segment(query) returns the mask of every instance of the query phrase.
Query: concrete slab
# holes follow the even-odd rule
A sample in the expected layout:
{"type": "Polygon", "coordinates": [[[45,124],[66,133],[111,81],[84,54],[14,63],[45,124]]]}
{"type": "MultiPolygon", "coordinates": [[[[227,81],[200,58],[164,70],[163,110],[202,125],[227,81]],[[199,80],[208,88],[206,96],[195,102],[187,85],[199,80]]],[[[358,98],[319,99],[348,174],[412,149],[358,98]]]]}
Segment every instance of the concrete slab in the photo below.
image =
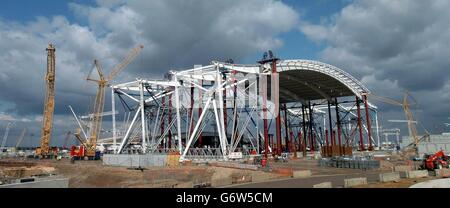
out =
{"type": "Polygon", "coordinates": [[[298,171],[293,171],[293,178],[300,178],[311,177],[312,174],[310,170],[296,170],[298,171]]]}
{"type": "Polygon", "coordinates": [[[382,182],[394,182],[392,181],[396,182],[400,181],[400,173],[398,172],[392,172],[390,173],[383,173],[379,174],[379,181],[382,182]]]}
{"type": "Polygon", "coordinates": [[[344,179],[344,187],[347,188],[356,186],[360,185],[364,185],[367,184],[367,178],[365,177],[359,177],[361,178],[356,178],[344,179]]]}
{"type": "Polygon", "coordinates": [[[330,182],[324,182],[322,183],[321,183],[313,185],[313,188],[332,188],[332,183],[330,182]]]}
{"type": "Polygon", "coordinates": [[[407,178],[422,178],[427,177],[429,176],[428,171],[429,170],[417,170],[415,171],[408,171],[406,172],[407,178]]]}

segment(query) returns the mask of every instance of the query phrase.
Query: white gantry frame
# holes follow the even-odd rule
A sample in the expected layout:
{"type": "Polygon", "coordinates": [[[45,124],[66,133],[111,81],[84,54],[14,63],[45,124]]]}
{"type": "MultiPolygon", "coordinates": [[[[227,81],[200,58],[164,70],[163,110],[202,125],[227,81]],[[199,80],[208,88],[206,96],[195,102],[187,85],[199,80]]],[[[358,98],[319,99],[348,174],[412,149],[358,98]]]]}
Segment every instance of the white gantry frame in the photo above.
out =
{"type": "MultiPolygon", "coordinates": [[[[211,150],[201,150],[217,155],[219,159],[228,160],[230,154],[236,151],[239,143],[245,137],[258,152],[263,141],[262,129],[260,129],[261,111],[260,86],[266,86],[259,77],[272,76],[271,66],[267,64],[261,65],[243,65],[219,62],[214,62],[210,65],[179,71],[170,71],[168,79],[161,80],[139,79],[134,81],[110,86],[112,90],[113,145],[119,144],[114,153],[123,154],[128,145],[139,144],[142,153],[157,152],[163,142],[166,150],[179,152],[181,162],[190,158],[196,148],[192,149],[193,144],[197,143],[201,133],[209,128],[207,122],[217,133],[220,148],[219,152],[211,150]],[[118,133],[116,117],[116,95],[119,95],[122,102],[130,102],[130,112],[134,113],[133,118],[123,123],[126,128],[121,130],[126,134],[119,136],[118,133]],[[174,101],[174,106],[161,105],[163,99],[174,101]],[[196,115],[188,108],[200,108],[204,109],[196,115]],[[165,116],[171,117],[165,124],[165,116]],[[167,144],[173,141],[172,146],[167,144]],[[173,114],[175,119],[170,119],[173,114]],[[169,140],[173,135],[174,139],[169,140]]],[[[278,73],[285,71],[300,71],[305,70],[318,72],[331,77],[343,84],[358,97],[371,93],[360,82],[344,71],[333,66],[316,61],[304,60],[286,60],[277,62],[277,69],[278,73]]],[[[268,108],[279,105],[268,100],[268,108]]],[[[272,115],[275,111],[269,111],[272,115]]]]}

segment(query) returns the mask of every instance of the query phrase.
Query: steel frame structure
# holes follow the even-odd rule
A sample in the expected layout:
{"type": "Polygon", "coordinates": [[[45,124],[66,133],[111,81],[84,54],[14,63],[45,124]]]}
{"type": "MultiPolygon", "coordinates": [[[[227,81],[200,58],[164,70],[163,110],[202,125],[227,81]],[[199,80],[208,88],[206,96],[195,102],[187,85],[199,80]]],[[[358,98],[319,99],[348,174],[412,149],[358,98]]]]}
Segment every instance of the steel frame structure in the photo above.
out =
{"type": "MultiPolygon", "coordinates": [[[[113,125],[113,144],[118,146],[116,153],[126,153],[127,148],[134,144],[139,144],[141,153],[174,151],[179,153],[181,162],[189,159],[208,158],[227,160],[232,152],[253,150],[259,153],[271,153],[281,154],[284,145],[284,151],[295,152],[300,148],[302,141],[306,151],[306,142],[311,150],[319,150],[328,140],[326,135],[327,113],[310,102],[314,99],[317,103],[325,101],[332,102],[337,101],[337,97],[356,96],[357,100],[362,100],[365,105],[359,106],[363,109],[377,109],[367,102],[366,95],[371,92],[357,80],[341,69],[321,62],[306,60],[275,60],[254,65],[243,65],[213,61],[209,66],[198,66],[188,70],[170,71],[166,79],[162,80],[138,79],[134,81],[110,86],[111,90],[113,125]],[[338,84],[342,91],[334,90],[327,91],[316,82],[303,82],[294,77],[286,76],[292,82],[300,84],[315,93],[316,98],[302,99],[302,95],[290,96],[298,99],[293,102],[293,98],[286,99],[285,92],[280,87],[281,74],[286,73],[313,73],[317,76],[322,76],[338,84]],[[119,136],[116,118],[116,100],[118,96],[125,109],[133,116],[122,123],[124,135],[119,136]],[[202,133],[211,129],[210,125],[217,134],[219,144],[218,148],[205,145],[205,138],[202,133]],[[276,135],[276,146],[271,148],[268,144],[270,135],[276,135]],[[310,139],[306,141],[306,133],[307,128],[310,139]],[[322,126],[309,121],[320,121],[322,126]],[[250,148],[245,149],[243,143],[249,144],[250,148]],[[298,134],[294,133],[298,122],[298,134]],[[301,111],[296,103],[302,104],[301,111]],[[309,127],[305,126],[306,121],[310,123],[309,127]],[[164,105],[168,99],[170,105],[164,105]],[[261,121],[265,122],[261,129],[261,121]],[[176,105],[171,106],[172,100],[176,105]],[[309,117],[303,116],[307,112],[309,117]],[[277,127],[273,133],[273,126],[277,127]],[[280,111],[284,108],[285,112],[280,111]]],[[[361,120],[361,115],[355,115],[354,108],[340,107],[361,120]]],[[[365,130],[370,136],[370,123],[366,123],[365,130]]],[[[369,121],[369,111],[366,111],[366,120],[369,121]]],[[[374,139],[369,137],[369,144],[374,139]]]]}

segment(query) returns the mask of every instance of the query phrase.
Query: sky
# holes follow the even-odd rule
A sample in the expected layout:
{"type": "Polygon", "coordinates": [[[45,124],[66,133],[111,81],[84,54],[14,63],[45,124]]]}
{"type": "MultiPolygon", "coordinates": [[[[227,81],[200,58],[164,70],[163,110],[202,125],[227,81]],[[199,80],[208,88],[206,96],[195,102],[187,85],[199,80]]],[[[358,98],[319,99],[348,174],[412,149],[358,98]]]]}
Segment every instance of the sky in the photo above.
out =
{"type": "MultiPolygon", "coordinates": [[[[130,49],[140,43],[146,46],[141,54],[120,76],[116,82],[133,80],[137,77],[161,77],[170,69],[190,68],[195,64],[207,64],[212,60],[226,60],[231,58],[238,63],[255,63],[264,51],[271,49],[282,59],[308,59],[317,60],[339,67],[363,82],[374,94],[401,100],[404,92],[409,91],[418,102],[413,106],[414,117],[429,131],[437,134],[448,131],[444,124],[450,115],[446,104],[450,101],[450,77],[447,72],[450,65],[450,14],[446,10],[450,5],[450,1],[444,0],[417,1],[365,0],[241,0],[154,0],[150,1],[136,0],[75,0],[69,1],[47,0],[5,0],[0,3],[0,116],[0,136],[2,136],[7,122],[14,121],[7,144],[12,145],[24,127],[29,130],[23,145],[36,145],[39,139],[42,116],[46,59],[45,48],[50,41],[57,47],[56,97],[54,137],[60,142],[67,131],[73,131],[76,125],[67,107],[71,104],[80,115],[89,112],[96,86],[84,80],[92,68],[93,59],[99,59],[106,70],[119,62],[130,49]]],[[[405,125],[385,122],[390,119],[404,119],[404,114],[400,107],[373,101],[379,108],[381,124],[387,128],[401,128],[404,136],[407,132],[405,125]]],[[[108,101],[104,109],[110,109],[108,101]]]]}

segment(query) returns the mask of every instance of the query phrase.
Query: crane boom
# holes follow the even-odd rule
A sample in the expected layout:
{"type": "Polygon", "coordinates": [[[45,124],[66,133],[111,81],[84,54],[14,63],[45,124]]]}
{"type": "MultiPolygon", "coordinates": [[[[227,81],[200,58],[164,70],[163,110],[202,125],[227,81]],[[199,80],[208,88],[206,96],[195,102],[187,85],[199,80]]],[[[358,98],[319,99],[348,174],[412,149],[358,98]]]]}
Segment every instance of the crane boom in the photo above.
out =
{"type": "Polygon", "coordinates": [[[413,101],[417,103],[408,92],[405,92],[402,102],[397,101],[392,99],[374,95],[375,94],[370,94],[371,97],[383,102],[394,105],[400,106],[403,108],[408,126],[409,133],[411,137],[412,139],[413,137],[413,143],[415,147],[415,149],[420,141],[415,124],[419,122],[415,121],[414,121],[413,117],[408,100],[409,96],[410,97],[414,100],[413,101]]]}
{"type": "Polygon", "coordinates": [[[132,62],[137,55],[141,52],[144,47],[143,45],[140,45],[131,50],[131,51],[125,59],[119,64],[114,67],[111,72],[108,78],[108,82],[114,79],[128,64],[132,62]]]}
{"type": "Polygon", "coordinates": [[[89,75],[87,81],[92,81],[97,82],[98,86],[94,106],[93,118],[89,137],[87,141],[86,148],[86,153],[88,157],[95,156],[97,141],[99,138],[103,114],[105,93],[106,87],[109,83],[113,79],[130,63],[134,60],[134,58],[143,50],[143,45],[139,45],[139,46],[131,50],[131,51],[123,61],[112,69],[107,79],[105,79],[101,65],[98,60],[95,60],[94,63],[97,70],[99,76],[99,80],[91,79],[89,75]]]}
{"type": "Polygon", "coordinates": [[[21,133],[17,141],[15,148],[17,149],[19,147],[23,140],[25,136],[27,130],[28,129],[24,128],[21,133]]]}
{"type": "Polygon", "coordinates": [[[13,123],[9,122],[6,127],[6,128],[3,138],[1,145],[0,150],[3,150],[6,144],[7,138],[9,133],[10,127],[11,129],[12,124],[13,123]]]}
{"type": "Polygon", "coordinates": [[[41,139],[39,151],[37,152],[40,157],[45,157],[49,155],[51,134],[53,123],[54,106],[55,106],[54,100],[55,92],[55,48],[53,44],[49,44],[47,49],[47,64],[46,85],[46,91],[44,107],[43,120],[43,125],[41,133],[41,139]]]}

